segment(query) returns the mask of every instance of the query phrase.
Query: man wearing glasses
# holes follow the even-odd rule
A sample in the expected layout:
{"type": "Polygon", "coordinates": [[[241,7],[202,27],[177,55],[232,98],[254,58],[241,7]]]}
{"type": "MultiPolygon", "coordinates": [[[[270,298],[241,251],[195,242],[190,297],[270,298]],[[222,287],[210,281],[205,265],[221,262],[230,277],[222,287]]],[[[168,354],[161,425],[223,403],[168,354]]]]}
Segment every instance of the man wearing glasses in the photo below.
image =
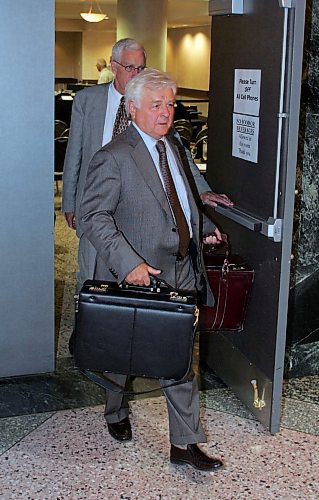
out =
{"type": "MultiPolygon", "coordinates": [[[[111,141],[117,134],[125,129],[128,124],[127,114],[121,116],[121,108],[124,108],[124,97],[126,84],[146,67],[146,52],[143,46],[134,39],[126,38],[120,40],[113,46],[111,60],[111,68],[114,75],[114,81],[109,83],[90,87],[77,92],[73,102],[70,131],[64,166],[62,196],[62,207],[68,226],[76,231],[79,238],[77,287],[80,288],[85,280],[93,278],[95,265],[96,251],[85,236],[79,222],[78,213],[78,208],[81,201],[89,164],[94,154],[103,146],[111,141]]],[[[204,202],[213,205],[220,202],[227,205],[232,204],[227,196],[214,194],[194,163],[191,159],[190,165],[197,188],[204,202]]],[[[190,152],[186,153],[190,160],[190,152]]],[[[69,348],[72,352],[72,342],[69,348]]]]}
{"type": "Polygon", "coordinates": [[[113,131],[119,107],[128,81],[145,68],[146,54],[144,47],[135,40],[129,38],[120,40],[113,46],[111,60],[111,68],[114,75],[113,82],[94,86],[84,89],[76,94],[73,101],[70,131],[64,166],[62,197],[62,209],[69,227],[76,230],[79,240],[78,259],[79,271],[77,277],[77,285],[79,289],[85,280],[93,277],[96,252],[88,240],[84,237],[77,215],[78,206],[81,200],[85,180],[89,163],[95,153],[104,145],[110,142],[117,131],[113,131]]]}

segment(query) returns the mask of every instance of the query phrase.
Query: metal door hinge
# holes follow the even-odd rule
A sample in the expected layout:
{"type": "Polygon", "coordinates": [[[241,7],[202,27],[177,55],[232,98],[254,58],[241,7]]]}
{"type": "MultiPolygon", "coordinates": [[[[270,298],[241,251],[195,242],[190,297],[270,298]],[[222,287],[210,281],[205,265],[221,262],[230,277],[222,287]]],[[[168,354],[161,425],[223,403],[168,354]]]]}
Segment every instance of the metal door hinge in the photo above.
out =
{"type": "Polygon", "coordinates": [[[263,389],[261,398],[259,398],[257,382],[256,380],[251,380],[251,383],[253,387],[253,403],[254,407],[260,410],[266,406],[266,404],[264,398],[265,393],[265,389],[263,389]]]}

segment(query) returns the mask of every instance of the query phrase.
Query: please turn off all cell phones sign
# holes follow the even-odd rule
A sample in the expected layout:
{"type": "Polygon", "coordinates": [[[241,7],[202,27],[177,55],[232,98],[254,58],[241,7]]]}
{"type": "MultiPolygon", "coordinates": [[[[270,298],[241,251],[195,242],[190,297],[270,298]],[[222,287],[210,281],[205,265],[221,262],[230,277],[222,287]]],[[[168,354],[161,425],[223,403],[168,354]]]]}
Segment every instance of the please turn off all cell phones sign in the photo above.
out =
{"type": "Polygon", "coordinates": [[[233,125],[233,142],[232,155],[254,163],[258,163],[258,148],[259,126],[260,95],[261,77],[261,70],[243,69],[235,69],[234,76],[234,92],[233,125]]]}
{"type": "Polygon", "coordinates": [[[234,80],[234,113],[240,113],[259,117],[260,101],[261,71],[262,70],[235,69],[234,80]]]}

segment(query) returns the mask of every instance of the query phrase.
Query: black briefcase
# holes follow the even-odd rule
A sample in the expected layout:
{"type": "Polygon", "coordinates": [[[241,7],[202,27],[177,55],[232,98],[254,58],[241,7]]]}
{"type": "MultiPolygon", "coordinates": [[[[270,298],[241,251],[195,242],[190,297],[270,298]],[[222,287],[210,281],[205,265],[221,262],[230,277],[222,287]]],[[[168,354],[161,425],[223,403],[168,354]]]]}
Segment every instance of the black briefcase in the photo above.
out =
{"type": "Polygon", "coordinates": [[[89,280],[84,283],[79,295],[77,307],[74,356],[75,366],[82,370],[114,373],[142,377],[180,380],[187,376],[191,366],[195,331],[198,318],[198,310],[196,304],[196,293],[182,290],[176,291],[161,284],[149,288],[126,285],[119,285],[113,282],[106,282],[89,280]]]}

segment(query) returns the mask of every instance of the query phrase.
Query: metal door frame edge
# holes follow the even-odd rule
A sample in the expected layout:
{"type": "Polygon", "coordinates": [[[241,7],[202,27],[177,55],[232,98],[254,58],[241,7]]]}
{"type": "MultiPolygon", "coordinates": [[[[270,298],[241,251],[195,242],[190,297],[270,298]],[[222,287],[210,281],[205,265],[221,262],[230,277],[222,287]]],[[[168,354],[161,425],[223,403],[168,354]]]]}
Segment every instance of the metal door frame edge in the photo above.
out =
{"type": "MultiPolygon", "coordinates": [[[[290,30],[289,35],[293,37],[293,41],[289,64],[290,68],[287,85],[288,89],[287,110],[289,113],[289,119],[287,125],[285,145],[287,152],[286,160],[287,162],[287,172],[284,211],[283,240],[281,266],[281,274],[282,278],[279,293],[279,301],[277,331],[277,337],[275,357],[275,367],[273,394],[274,408],[280,408],[279,403],[282,396],[282,390],[286,336],[288,302],[293,223],[297,154],[299,122],[302,68],[306,0],[301,0],[296,3],[295,9],[288,10],[291,17],[290,30]]],[[[280,423],[280,414],[276,411],[271,414],[271,419],[270,428],[271,432],[278,432],[280,423]]]]}

